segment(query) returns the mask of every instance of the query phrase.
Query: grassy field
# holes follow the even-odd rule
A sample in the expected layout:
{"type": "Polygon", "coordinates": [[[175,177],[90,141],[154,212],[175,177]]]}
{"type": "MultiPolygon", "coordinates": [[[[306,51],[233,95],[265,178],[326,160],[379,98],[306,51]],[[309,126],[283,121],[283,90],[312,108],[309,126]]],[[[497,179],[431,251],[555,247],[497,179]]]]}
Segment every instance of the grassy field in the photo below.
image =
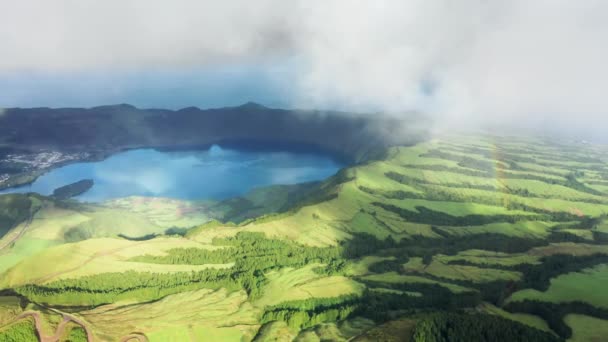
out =
{"type": "Polygon", "coordinates": [[[378,281],[388,283],[398,283],[396,284],[411,283],[434,284],[444,287],[455,293],[470,292],[472,289],[460,286],[446,282],[435,281],[431,279],[419,276],[402,275],[394,272],[390,272],[388,273],[376,274],[363,277],[362,279],[372,281],[378,281]]]}
{"type": "Polygon", "coordinates": [[[119,303],[101,306],[94,309],[81,312],[79,316],[92,325],[95,334],[101,339],[114,340],[132,333],[145,331],[150,341],[187,340],[192,336],[221,336],[230,341],[240,341],[242,337],[251,339],[259,327],[256,323],[257,310],[247,302],[247,295],[243,292],[229,292],[225,290],[201,290],[172,295],[155,302],[123,306],[119,303]]]}
{"type": "Polygon", "coordinates": [[[337,276],[325,277],[314,272],[313,269],[322,265],[312,264],[302,268],[296,269],[286,268],[267,274],[268,284],[265,289],[264,295],[253,303],[257,307],[262,307],[278,304],[282,302],[312,298],[317,297],[334,297],[347,294],[361,294],[364,288],[364,286],[347,277],[337,276]]]}
{"type": "Polygon", "coordinates": [[[511,300],[518,301],[529,299],[557,303],[571,301],[582,301],[601,308],[608,308],[608,297],[605,292],[605,288],[608,283],[608,264],[603,264],[596,267],[582,270],[581,272],[569,273],[555,278],[551,280],[551,284],[548,290],[544,292],[528,289],[514,293],[511,300]]]}
{"type": "Polygon", "coordinates": [[[567,342],[600,342],[605,340],[608,333],[608,320],[604,320],[582,315],[571,314],[565,317],[565,321],[573,330],[573,335],[567,342]]]}
{"type": "Polygon", "coordinates": [[[8,324],[21,314],[23,310],[21,309],[20,305],[20,301],[18,297],[10,296],[0,296],[0,327],[8,324]]]}
{"type": "Polygon", "coordinates": [[[511,313],[501,309],[493,305],[486,303],[482,303],[477,309],[482,312],[496,315],[525,324],[534,328],[548,332],[552,332],[550,328],[546,322],[540,317],[528,314],[516,313],[511,313]]]}
{"type": "Polygon", "coordinates": [[[209,268],[223,268],[230,267],[230,264],[199,265],[159,265],[129,261],[134,256],[146,254],[161,254],[165,251],[172,248],[205,248],[214,249],[214,246],[205,246],[189,240],[173,238],[161,238],[144,241],[133,241],[111,238],[103,238],[99,239],[91,239],[78,243],[65,244],[46,249],[34,257],[24,260],[15,267],[6,272],[0,282],[1,287],[14,287],[29,283],[46,282],[61,279],[79,277],[106,272],[122,272],[130,270],[162,273],[186,271],[194,271],[209,268]],[[20,269],[28,269],[28,272],[21,272],[20,269]]]}
{"type": "Polygon", "coordinates": [[[512,254],[479,250],[466,250],[452,256],[444,255],[439,255],[435,256],[435,259],[444,263],[448,263],[452,261],[464,261],[479,265],[495,265],[508,267],[523,264],[539,264],[539,257],[525,253],[517,254],[512,254]]]}
{"type": "MultiPolygon", "coordinates": [[[[80,321],[101,341],[143,335],[150,341],[265,341],[270,340],[327,341],[405,341],[416,325],[418,313],[449,309],[495,315],[575,341],[596,341],[608,317],[599,317],[608,306],[605,288],[608,280],[608,169],[608,149],[541,139],[485,136],[450,136],[410,146],[389,148],[383,158],[348,167],[322,183],[256,189],[243,197],[219,202],[135,197],[112,200],[100,205],[58,201],[35,197],[16,200],[0,197],[0,204],[13,209],[0,212],[6,223],[0,243],[0,290],[9,291],[0,300],[0,332],[17,323],[23,305],[41,314],[43,334],[50,336],[67,312],[80,321]],[[103,280],[128,272],[150,275],[149,282],[118,290],[121,300],[113,302],[94,301],[115,285],[103,280]],[[73,283],[74,299],[69,305],[96,303],[93,307],[41,307],[33,298],[53,298],[53,290],[73,283]],[[167,292],[173,281],[197,274],[209,274],[205,281],[182,284],[184,291],[167,292]],[[259,232],[263,236],[246,246],[228,244],[243,233],[259,232]],[[545,305],[542,315],[511,304],[526,300],[545,305]],[[585,304],[585,316],[566,306],[575,300],[585,304]],[[572,327],[571,337],[559,324],[572,327]],[[25,296],[18,301],[11,291],[25,296]]],[[[71,322],[64,339],[74,330],[74,340],[83,336],[77,324],[71,322]]]]}
{"type": "Polygon", "coordinates": [[[517,272],[486,268],[481,268],[473,266],[461,265],[452,265],[439,261],[434,260],[424,269],[424,273],[434,276],[456,280],[461,280],[477,282],[490,282],[496,280],[512,280],[514,281],[520,279],[521,274],[517,272]]]}

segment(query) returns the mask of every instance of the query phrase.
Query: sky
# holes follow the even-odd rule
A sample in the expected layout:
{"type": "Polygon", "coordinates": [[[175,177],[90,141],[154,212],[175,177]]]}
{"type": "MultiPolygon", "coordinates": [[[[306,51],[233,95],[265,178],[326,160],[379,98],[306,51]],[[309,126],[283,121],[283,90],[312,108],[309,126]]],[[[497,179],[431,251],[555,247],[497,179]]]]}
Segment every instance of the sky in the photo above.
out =
{"type": "Polygon", "coordinates": [[[608,1],[598,0],[464,0],[460,1],[438,0],[292,0],[224,1],[196,0],[53,0],[0,0],[0,107],[71,106],[91,106],[114,103],[130,103],[140,107],[180,108],[189,106],[218,107],[253,101],[275,107],[335,109],[372,112],[405,117],[414,111],[432,117],[436,130],[462,128],[527,129],[603,138],[608,122],[608,66],[608,1]]]}

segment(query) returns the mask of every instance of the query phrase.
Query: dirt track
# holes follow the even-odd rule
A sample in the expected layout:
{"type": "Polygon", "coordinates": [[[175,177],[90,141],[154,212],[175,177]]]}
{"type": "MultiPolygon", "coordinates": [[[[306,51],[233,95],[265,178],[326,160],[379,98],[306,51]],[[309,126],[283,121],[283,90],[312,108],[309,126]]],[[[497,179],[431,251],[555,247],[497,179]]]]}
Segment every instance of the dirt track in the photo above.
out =
{"type": "Polygon", "coordinates": [[[35,323],[35,328],[40,338],[40,342],[57,342],[64,332],[66,324],[71,321],[80,326],[85,330],[87,337],[87,342],[94,342],[92,334],[88,327],[81,321],[71,315],[63,314],[63,318],[62,322],[58,325],[56,330],[53,336],[47,336],[42,333],[40,312],[31,311],[29,312],[25,312],[19,315],[16,319],[17,320],[30,316],[34,319],[35,323]]]}

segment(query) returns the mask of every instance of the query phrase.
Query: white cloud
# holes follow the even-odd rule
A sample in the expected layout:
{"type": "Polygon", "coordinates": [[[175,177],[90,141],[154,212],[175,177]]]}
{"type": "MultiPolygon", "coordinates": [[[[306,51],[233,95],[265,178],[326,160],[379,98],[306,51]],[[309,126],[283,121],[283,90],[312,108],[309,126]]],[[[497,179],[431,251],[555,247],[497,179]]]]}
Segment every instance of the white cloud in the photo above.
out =
{"type": "Polygon", "coordinates": [[[207,1],[185,0],[168,1],[152,0],[111,0],[107,1],[85,0],[59,0],[55,1],[35,0],[15,1],[1,0],[0,17],[0,41],[3,47],[0,69],[23,69],[62,70],[111,66],[115,67],[188,66],[228,60],[254,54],[261,54],[268,50],[275,51],[285,37],[274,27],[281,26],[283,2],[274,0],[246,1],[207,1]]]}
{"type": "Polygon", "coordinates": [[[465,0],[456,2],[447,0],[369,1],[365,0],[257,1],[162,1],[146,0],[16,1],[0,0],[0,40],[1,46],[0,71],[21,72],[25,70],[61,71],[94,68],[153,68],[205,66],[221,63],[292,57],[298,59],[293,100],[294,106],[378,109],[391,112],[424,111],[433,115],[439,128],[463,126],[517,126],[599,132],[608,121],[605,91],[608,87],[608,19],[608,2],[600,0],[571,1],[567,0],[465,0]]]}

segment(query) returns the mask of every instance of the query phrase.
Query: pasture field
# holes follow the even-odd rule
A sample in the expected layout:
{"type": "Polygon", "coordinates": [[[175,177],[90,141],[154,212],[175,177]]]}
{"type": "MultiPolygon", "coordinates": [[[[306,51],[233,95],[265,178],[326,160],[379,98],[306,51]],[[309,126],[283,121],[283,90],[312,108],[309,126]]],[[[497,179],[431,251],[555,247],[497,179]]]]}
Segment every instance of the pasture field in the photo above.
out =
{"type": "Polygon", "coordinates": [[[547,341],[600,341],[608,320],[608,171],[608,148],[536,138],[452,135],[409,146],[389,147],[381,158],[350,166],[322,182],[255,189],[242,197],[219,201],[185,201],[162,198],[128,197],[93,205],[32,195],[0,197],[0,334],[40,334],[51,337],[62,326],[60,340],[96,340],[201,341],[415,341],[425,329],[444,329],[443,321],[465,322],[476,314],[487,325],[499,327],[522,338],[532,335],[547,341]],[[38,329],[33,317],[41,320],[38,329]]]}
{"type": "Polygon", "coordinates": [[[552,332],[547,323],[540,317],[529,314],[515,313],[511,313],[501,309],[493,305],[486,303],[482,303],[477,309],[482,312],[496,315],[525,324],[534,328],[548,332],[552,332]]]}
{"type": "Polygon", "coordinates": [[[11,322],[23,312],[20,306],[20,301],[18,297],[10,296],[0,296],[0,326],[4,326],[11,322]]]}
{"type": "Polygon", "coordinates": [[[452,261],[463,261],[482,266],[483,265],[493,265],[509,267],[510,266],[514,266],[522,264],[539,264],[539,258],[532,255],[522,253],[520,254],[512,254],[479,250],[466,250],[452,256],[448,255],[438,255],[434,258],[444,263],[448,263],[452,261]]]}
{"type": "Polygon", "coordinates": [[[323,298],[352,294],[360,295],[364,289],[363,285],[356,282],[349,278],[342,276],[335,276],[325,277],[314,272],[313,269],[323,265],[312,264],[299,269],[295,269],[287,268],[276,271],[272,271],[266,275],[268,283],[265,289],[264,295],[253,303],[257,307],[262,307],[280,304],[281,302],[299,300],[318,297],[323,298]]]}
{"type": "Polygon", "coordinates": [[[437,281],[427,278],[419,276],[402,275],[395,272],[388,272],[390,273],[377,274],[366,276],[362,278],[364,280],[381,282],[391,284],[409,284],[413,283],[430,284],[438,285],[444,287],[452,292],[456,293],[460,293],[472,291],[472,289],[460,286],[446,282],[437,281]]]}
{"type": "Polygon", "coordinates": [[[137,331],[146,331],[149,338],[156,341],[179,340],[186,336],[202,336],[207,333],[218,336],[231,336],[231,340],[237,341],[244,336],[252,337],[259,326],[256,322],[256,309],[247,302],[247,295],[243,292],[229,292],[225,290],[210,290],[205,289],[192,292],[184,292],[179,294],[168,296],[156,302],[127,305],[115,304],[102,305],[94,309],[81,312],[79,316],[92,325],[94,333],[101,339],[113,340],[137,331]]]}
{"type": "Polygon", "coordinates": [[[608,298],[605,293],[606,285],[608,282],[608,264],[603,264],[596,267],[562,275],[551,280],[551,284],[548,290],[544,292],[530,289],[519,291],[513,294],[511,298],[512,301],[535,300],[556,303],[572,301],[580,301],[602,308],[608,308],[608,298]]]}
{"type": "Polygon", "coordinates": [[[608,321],[587,316],[574,314],[570,314],[565,317],[565,321],[573,330],[573,335],[567,342],[599,342],[605,340],[608,333],[608,321]]]}
{"type": "Polygon", "coordinates": [[[490,282],[496,280],[510,280],[515,281],[521,279],[521,274],[517,272],[488,268],[481,268],[473,266],[463,265],[452,265],[444,263],[440,261],[432,261],[424,270],[424,272],[432,276],[456,280],[460,280],[476,282],[490,282]]]}

